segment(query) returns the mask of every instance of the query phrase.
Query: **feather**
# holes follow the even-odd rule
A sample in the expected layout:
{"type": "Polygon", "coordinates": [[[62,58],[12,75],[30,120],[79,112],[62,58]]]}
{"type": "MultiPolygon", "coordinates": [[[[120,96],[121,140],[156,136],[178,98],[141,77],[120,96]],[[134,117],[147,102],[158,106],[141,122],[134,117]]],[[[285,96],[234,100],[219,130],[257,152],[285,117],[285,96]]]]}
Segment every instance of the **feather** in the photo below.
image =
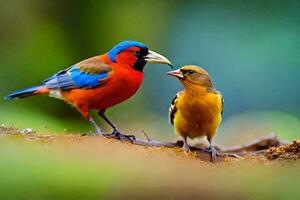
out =
{"type": "Polygon", "coordinates": [[[176,105],[179,97],[183,92],[178,92],[174,98],[173,99],[169,108],[169,118],[172,124],[174,124],[174,120],[175,114],[177,110],[177,109],[176,105]]]}
{"type": "Polygon", "coordinates": [[[112,67],[100,61],[99,56],[98,56],[83,61],[65,70],[63,70],[48,79],[44,82],[45,86],[49,89],[64,89],[64,90],[77,88],[81,88],[85,89],[89,88],[93,88],[103,83],[104,81],[109,75],[108,73],[112,71],[112,67]]]}
{"type": "Polygon", "coordinates": [[[13,99],[14,98],[23,98],[31,95],[41,87],[42,86],[37,86],[33,87],[17,91],[4,97],[4,99],[9,100],[13,99]]]}

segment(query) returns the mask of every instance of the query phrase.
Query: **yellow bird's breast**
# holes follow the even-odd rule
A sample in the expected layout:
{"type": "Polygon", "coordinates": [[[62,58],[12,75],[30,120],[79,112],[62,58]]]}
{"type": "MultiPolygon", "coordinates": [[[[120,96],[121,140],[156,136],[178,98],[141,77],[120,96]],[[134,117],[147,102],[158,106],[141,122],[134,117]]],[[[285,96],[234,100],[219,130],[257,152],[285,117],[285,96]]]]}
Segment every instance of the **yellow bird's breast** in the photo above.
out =
{"type": "Polygon", "coordinates": [[[187,136],[191,138],[206,136],[211,139],[214,136],[217,129],[221,122],[222,102],[222,98],[220,94],[214,93],[209,93],[193,96],[189,96],[185,93],[179,97],[177,103],[177,111],[174,116],[174,124],[177,134],[183,136],[187,136]]]}

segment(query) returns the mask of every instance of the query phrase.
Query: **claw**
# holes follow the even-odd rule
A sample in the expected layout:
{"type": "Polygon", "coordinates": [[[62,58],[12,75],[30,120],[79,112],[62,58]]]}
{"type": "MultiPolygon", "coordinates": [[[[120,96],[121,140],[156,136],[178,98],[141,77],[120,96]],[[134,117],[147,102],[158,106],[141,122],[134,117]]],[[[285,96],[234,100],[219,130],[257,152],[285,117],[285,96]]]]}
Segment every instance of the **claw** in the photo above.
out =
{"type": "Polygon", "coordinates": [[[191,152],[190,151],[190,149],[187,143],[184,143],[183,148],[183,150],[187,153],[191,152]]]}
{"type": "Polygon", "coordinates": [[[135,141],[135,136],[133,135],[119,135],[119,138],[121,142],[125,142],[126,140],[130,141],[133,145],[134,139],[135,141]]]}
{"type": "Polygon", "coordinates": [[[121,142],[125,142],[126,140],[132,143],[133,144],[135,140],[135,136],[133,135],[128,135],[120,133],[118,130],[114,130],[113,133],[109,134],[106,134],[102,135],[108,138],[115,138],[120,140],[121,142]]]}
{"type": "Polygon", "coordinates": [[[183,141],[183,151],[184,149],[185,153],[189,153],[190,151],[190,149],[187,141],[187,137],[185,136],[182,137],[183,141]]]}
{"type": "Polygon", "coordinates": [[[211,145],[210,146],[207,150],[207,152],[211,154],[211,160],[214,164],[216,162],[218,153],[216,149],[211,145]]]}

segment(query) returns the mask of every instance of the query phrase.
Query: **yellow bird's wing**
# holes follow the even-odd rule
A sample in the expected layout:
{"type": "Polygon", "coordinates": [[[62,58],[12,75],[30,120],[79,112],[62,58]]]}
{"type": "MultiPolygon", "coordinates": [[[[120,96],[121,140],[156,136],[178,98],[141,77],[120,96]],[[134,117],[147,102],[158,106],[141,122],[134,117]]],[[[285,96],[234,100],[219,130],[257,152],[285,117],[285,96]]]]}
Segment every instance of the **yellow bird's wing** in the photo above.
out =
{"type": "Polygon", "coordinates": [[[224,108],[224,99],[222,93],[220,91],[216,90],[216,93],[220,96],[221,100],[222,106],[221,114],[223,114],[224,108]]]}
{"type": "Polygon", "coordinates": [[[221,114],[223,114],[224,108],[224,98],[222,96],[222,109],[221,114]]]}
{"type": "Polygon", "coordinates": [[[169,108],[169,117],[170,121],[174,126],[174,120],[175,114],[177,110],[177,102],[179,97],[183,92],[181,91],[180,93],[179,91],[173,99],[169,108]]]}
{"type": "Polygon", "coordinates": [[[220,97],[222,110],[221,111],[221,116],[223,114],[224,108],[224,99],[222,93],[214,88],[213,89],[211,92],[216,94],[220,97]]]}

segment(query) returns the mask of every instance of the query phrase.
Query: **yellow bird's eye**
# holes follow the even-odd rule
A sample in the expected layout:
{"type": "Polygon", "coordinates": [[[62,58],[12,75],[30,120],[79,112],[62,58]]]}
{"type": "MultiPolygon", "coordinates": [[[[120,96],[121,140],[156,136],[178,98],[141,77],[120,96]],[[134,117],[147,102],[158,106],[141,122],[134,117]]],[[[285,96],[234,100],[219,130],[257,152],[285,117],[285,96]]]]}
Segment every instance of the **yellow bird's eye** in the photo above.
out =
{"type": "Polygon", "coordinates": [[[191,75],[195,73],[195,71],[191,70],[189,70],[188,73],[189,74],[191,75]]]}

